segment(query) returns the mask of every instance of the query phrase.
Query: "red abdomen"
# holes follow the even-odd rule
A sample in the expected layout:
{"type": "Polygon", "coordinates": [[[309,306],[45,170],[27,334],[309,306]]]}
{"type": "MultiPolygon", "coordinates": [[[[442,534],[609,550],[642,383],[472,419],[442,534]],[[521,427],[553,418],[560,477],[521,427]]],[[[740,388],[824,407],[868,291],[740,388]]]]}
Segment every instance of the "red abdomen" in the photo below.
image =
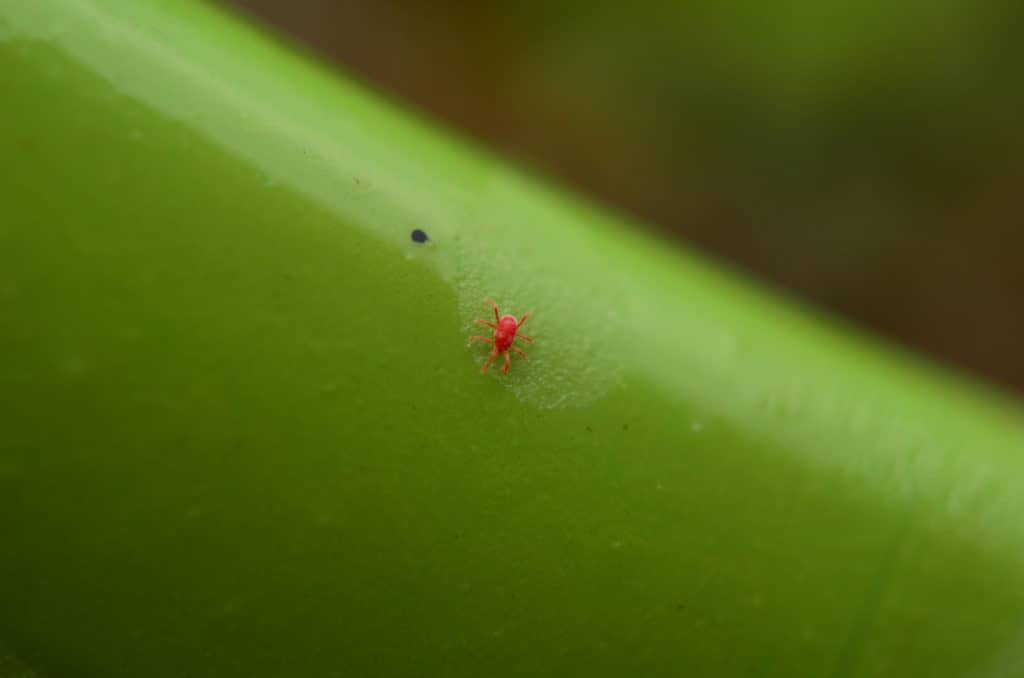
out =
{"type": "Polygon", "coordinates": [[[495,345],[499,353],[506,351],[512,346],[517,330],[517,322],[515,318],[507,314],[499,320],[495,336],[495,345]]]}

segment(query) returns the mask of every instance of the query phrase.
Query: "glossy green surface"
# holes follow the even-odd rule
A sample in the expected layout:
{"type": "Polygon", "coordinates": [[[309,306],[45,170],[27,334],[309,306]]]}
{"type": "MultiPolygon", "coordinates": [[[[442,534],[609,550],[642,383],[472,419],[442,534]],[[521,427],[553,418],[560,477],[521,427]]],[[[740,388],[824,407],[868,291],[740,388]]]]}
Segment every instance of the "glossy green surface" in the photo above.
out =
{"type": "Polygon", "coordinates": [[[1024,426],[1018,406],[833,327],[521,176],[207,7],[153,0],[10,0],[0,5],[0,173],[0,658],[0,669],[49,676],[511,676],[515,675],[1002,676],[1024,671],[1024,426]],[[510,375],[478,374],[486,351],[465,341],[490,296],[512,313],[530,312],[531,362],[515,361],[510,375]],[[426,247],[409,240],[413,227],[431,235],[426,247]]]}

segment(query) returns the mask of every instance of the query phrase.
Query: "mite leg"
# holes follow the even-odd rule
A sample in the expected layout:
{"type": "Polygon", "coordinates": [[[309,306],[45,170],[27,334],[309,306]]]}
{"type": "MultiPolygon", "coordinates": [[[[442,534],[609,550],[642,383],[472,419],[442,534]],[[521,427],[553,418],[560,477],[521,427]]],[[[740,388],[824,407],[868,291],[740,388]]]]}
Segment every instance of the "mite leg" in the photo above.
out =
{"type": "Polygon", "coordinates": [[[495,330],[497,330],[497,325],[493,324],[484,320],[478,319],[474,321],[474,323],[487,326],[495,330]]]}
{"type": "Polygon", "coordinates": [[[526,321],[528,317],[528,313],[525,313],[522,317],[517,325],[517,328],[522,326],[526,321]]]}
{"type": "Polygon", "coordinates": [[[469,341],[476,341],[485,342],[489,343],[494,344],[495,340],[493,338],[475,335],[469,337],[469,341]]]}
{"type": "Polygon", "coordinates": [[[515,338],[526,340],[529,344],[533,345],[534,344],[533,339],[529,337],[524,335],[521,335],[517,333],[515,338]]]}
{"type": "Polygon", "coordinates": [[[500,321],[498,309],[497,305],[494,301],[486,300],[484,304],[491,306],[494,311],[495,317],[495,321],[498,322],[500,321]]]}
{"type": "Polygon", "coordinates": [[[510,350],[514,351],[518,354],[525,360],[529,360],[528,356],[521,350],[513,346],[514,347],[510,347],[510,350]]]}
{"type": "Polygon", "coordinates": [[[507,373],[510,368],[510,354],[506,350],[505,354],[505,362],[503,368],[501,369],[502,373],[507,373]]]}
{"type": "Polygon", "coordinates": [[[486,372],[496,356],[498,355],[497,349],[494,349],[489,356],[487,360],[481,370],[481,374],[486,372]]]}

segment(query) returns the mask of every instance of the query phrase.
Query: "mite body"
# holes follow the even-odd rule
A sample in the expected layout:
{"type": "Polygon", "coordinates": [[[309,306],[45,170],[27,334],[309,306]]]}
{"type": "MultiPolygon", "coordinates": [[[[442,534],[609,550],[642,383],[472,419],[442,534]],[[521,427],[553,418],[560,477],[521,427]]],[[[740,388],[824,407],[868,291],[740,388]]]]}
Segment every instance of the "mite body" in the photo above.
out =
{"type": "Polygon", "coordinates": [[[518,322],[513,315],[500,316],[496,302],[488,300],[484,302],[494,310],[495,323],[479,319],[474,322],[494,329],[494,337],[476,336],[471,336],[469,340],[491,343],[494,347],[480,372],[486,372],[496,357],[504,354],[504,365],[500,370],[506,374],[510,368],[510,352],[517,352],[524,360],[528,360],[527,355],[517,347],[513,345],[516,339],[521,339],[533,345],[533,339],[519,333],[519,328],[527,321],[528,314],[524,314],[518,322]]]}

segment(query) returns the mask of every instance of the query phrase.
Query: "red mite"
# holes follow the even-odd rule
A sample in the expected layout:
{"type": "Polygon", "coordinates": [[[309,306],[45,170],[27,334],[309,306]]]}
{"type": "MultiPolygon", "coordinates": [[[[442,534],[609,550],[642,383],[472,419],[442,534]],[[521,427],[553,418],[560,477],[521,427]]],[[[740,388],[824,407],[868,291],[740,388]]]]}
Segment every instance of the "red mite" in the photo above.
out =
{"type": "Polygon", "coordinates": [[[529,337],[518,333],[518,329],[527,321],[528,314],[524,314],[519,322],[511,315],[499,316],[498,308],[495,302],[488,300],[484,302],[493,308],[496,324],[483,320],[476,319],[475,323],[487,326],[495,330],[494,337],[476,336],[470,336],[469,340],[491,343],[494,347],[480,373],[486,372],[493,361],[499,355],[504,354],[504,365],[501,371],[507,373],[510,367],[510,350],[518,353],[524,360],[528,360],[527,356],[522,350],[512,345],[515,339],[522,339],[533,345],[533,340],[529,337]]]}

